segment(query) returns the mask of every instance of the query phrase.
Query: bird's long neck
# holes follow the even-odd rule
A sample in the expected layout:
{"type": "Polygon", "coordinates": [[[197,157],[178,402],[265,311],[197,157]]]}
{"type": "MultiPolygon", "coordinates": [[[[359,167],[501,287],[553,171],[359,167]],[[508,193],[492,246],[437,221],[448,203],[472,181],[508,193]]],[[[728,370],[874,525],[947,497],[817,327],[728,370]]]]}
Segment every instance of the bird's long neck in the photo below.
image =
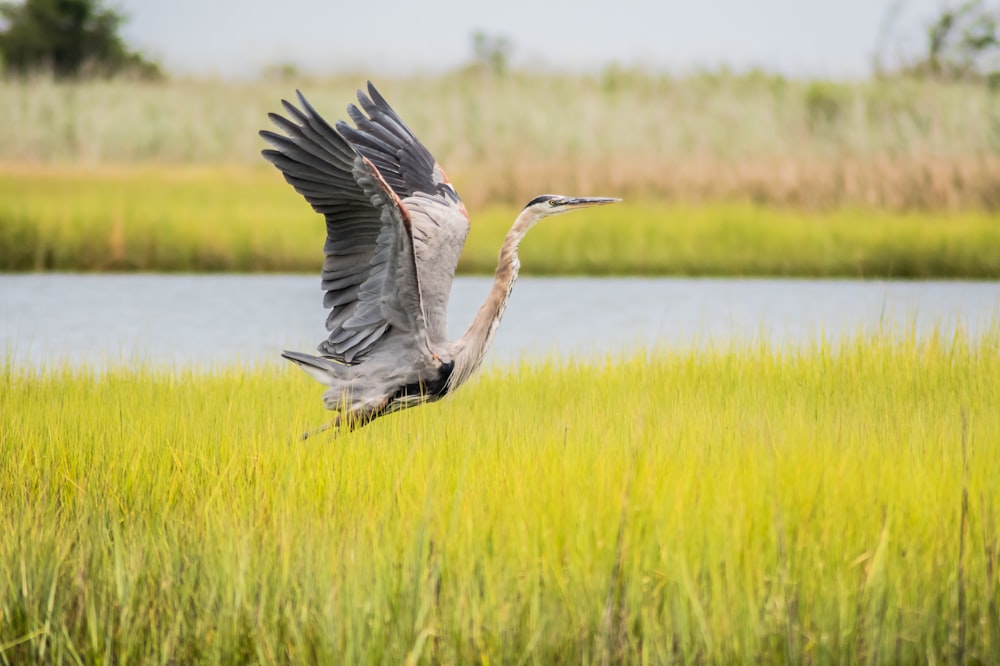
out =
{"type": "Polygon", "coordinates": [[[482,363],[499,325],[519,272],[520,265],[517,253],[520,243],[529,228],[534,224],[534,220],[524,219],[523,213],[515,222],[502,244],[494,280],[488,295],[465,334],[456,341],[454,360],[455,366],[450,380],[449,389],[454,389],[469,379],[478,369],[482,363]]]}

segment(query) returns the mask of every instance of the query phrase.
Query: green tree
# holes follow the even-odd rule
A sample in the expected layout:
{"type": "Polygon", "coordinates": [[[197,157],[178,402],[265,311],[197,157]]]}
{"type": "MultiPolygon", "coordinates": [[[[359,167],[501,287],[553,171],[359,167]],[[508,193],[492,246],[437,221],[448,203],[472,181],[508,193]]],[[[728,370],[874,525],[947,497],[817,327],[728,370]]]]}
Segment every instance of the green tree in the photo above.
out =
{"type": "Polygon", "coordinates": [[[125,72],[152,78],[162,76],[159,67],[138,53],[129,50],[118,33],[125,17],[101,6],[101,0],[25,0],[21,2],[0,2],[0,61],[7,72],[23,75],[41,71],[50,72],[58,78],[72,78],[84,75],[108,75],[125,72]]]}
{"type": "Polygon", "coordinates": [[[481,31],[476,31],[472,37],[474,58],[471,64],[473,68],[490,72],[501,77],[507,73],[512,45],[510,41],[503,36],[491,35],[481,31]]]}
{"type": "Polygon", "coordinates": [[[928,74],[935,77],[953,79],[986,77],[996,77],[998,63],[997,59],[1000,46],[1000,10],[987,5],[983,0],[969,0],[953,8],[946,8],[928,30],[928,45],[927,54],[922,64],[928,74]]]}

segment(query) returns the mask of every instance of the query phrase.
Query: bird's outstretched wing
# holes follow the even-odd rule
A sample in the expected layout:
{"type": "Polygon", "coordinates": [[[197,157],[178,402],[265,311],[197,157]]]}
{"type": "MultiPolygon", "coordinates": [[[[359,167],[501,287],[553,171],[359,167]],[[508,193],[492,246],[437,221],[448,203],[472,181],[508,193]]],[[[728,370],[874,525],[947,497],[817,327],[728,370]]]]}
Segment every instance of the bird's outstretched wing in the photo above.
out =
{"type": "Polygon", "coordinates": [[[341,120],[335,128],[362,155],[371,161],[388,185],[408,210],[412,224],[412,233],[422,300],[424,305],[430,341],[435,343],[444,342],[446,338],[447,307],[455,271],[470,226],[468,214],[460,198],[441,167],[369,81],[367,96],[359,90],[358,97],[361,108],[352,105],[347,108],[356,129],[341,120]]]}
{"type": "Polygon", "coordinates": [[[285,135],[264,130],[259,134],[274,148],[262,151],[262,155],[282,172],[286,180],[326,219],[327,235],[322,273],[325,307],[332,308],[326,323],[330,336],[317,347],[323,355],[345,363],[360,361],[393,328],[408,332],[427,351],[427,329],[416,266],[410,213],[370,159],[366,158],[325,121],[299,93],[301,110],[285,100],[281,101],[289,119],[273,113],[268,116],[285,135]]]}

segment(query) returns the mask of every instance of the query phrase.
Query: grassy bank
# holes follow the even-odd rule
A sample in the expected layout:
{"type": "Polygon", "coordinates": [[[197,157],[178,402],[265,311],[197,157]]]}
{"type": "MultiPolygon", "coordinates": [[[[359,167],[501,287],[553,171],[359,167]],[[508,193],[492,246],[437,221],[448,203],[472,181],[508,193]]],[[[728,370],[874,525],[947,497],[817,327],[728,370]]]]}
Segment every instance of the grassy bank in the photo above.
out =
{"type": "MultiPolygon", "coordinates": [[[[675,78],[611,68],[596,76],[512,73],[506,78],[468,73],[377,81],[382,90],[445,167],[473,206],[520,203],[543,191],[609,191],[631,198],[664,198],[699,201],[724,199],[806,207],[861,206],[900,209],[996,209],[1000,202],[1000,97],[982,85],[891,79],[849,83],[794,81],[766,75],[703,74],[675,78]]],[[[298,87],[331,119],[345,118],[344,109],[367,78],[361,75],[330,79],[242,83],[183,79],[163,84],[111,81],[60,84],[47,79],[0,81],[0,162],[91,165],[177,164],[260,164],[258,130],[268,124],[265,116],[298,87]]]]}
{"type": "Polygon", "coordinates": [[[214,374],[111,368],[102,376],[68,368],[32,372],[0,367],[0,662],[504,663],[687,662],[897,663],[1000,660],[1000,485],[1000,360],[996,333],[981,342],[933,339],[923,342],[887,335],[796,353],[767,348],[659,353],[626,361],[497,369],[446,402],[394,415],[340,440],[295,441],[296,434],[324,419],[315,384],[292,368],[220,371],[214,374]]]}
{"type": "MultiPolygon", "coordinates": [[[[291,271],[318,272],[325,230],[321,219],[272,169],[227,167],[108,167],[93,169],[0,166],[0,270],[291,271]]],[[[678,204],[641,199],[548,221],[532,231],[522,246],[522,271],[531,274],[762,275],[797,276],[992,278],[1000,277],[1000,223],[996,214],[977,212],[891,212],[860,208],[814,211],[734,203],[678,204]]],[[[512,206],[472,207],[473,226],[459,268],[460,272],[487,274],[494,271],[499,244],[519,209],[512,206]]],[[[597,187],[568,193],[619,194],[597,187]]]]}

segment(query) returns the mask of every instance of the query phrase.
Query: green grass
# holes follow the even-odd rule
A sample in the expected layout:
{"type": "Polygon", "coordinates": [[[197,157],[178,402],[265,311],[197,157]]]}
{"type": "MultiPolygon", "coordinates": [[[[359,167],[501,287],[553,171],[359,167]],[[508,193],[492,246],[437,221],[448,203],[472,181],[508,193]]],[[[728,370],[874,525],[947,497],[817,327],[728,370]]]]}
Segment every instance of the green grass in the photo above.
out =
{"type": "MultiPolygon", "coordinates": [[[[225,167],[148,167],[87,170],[16,167],[0,168],[0,270],[290,271],[318,272],[325,232],[322,221],[274,170],[225,167]]],[[[997,278],[1000,274],[1000,217],[981,212],[891,212],[860,208],[812,211],[743,203],[678,204],[641,199],[545,221],[531,232],[521,247],[523,272],[533,274],[754,275],[928,278],[997,278]]],[[[509,206],[471,207],[472,229],[458,270],[464,273],[490,274],[494,270],[499,246],[519,208],[509,206]]],[[[581,194],[617,194],[602,188],[581,194]]]]}
{"type": "Polygon", "coordinates": [[[794,352],[767,347],[650,353],[623,360],[492,369],[479,382],[444,402],[386,417],[349,437],[298,442],[295,435],[324,419],[317,385],[292,368],[229,369],[212,372],[111,367],[94,370],[0,368],[0,663],[596,663],[600,662],[995,663],[1000,659],[1000,446],[1000,332],[975,342],[889,334],[794,352]]]}

